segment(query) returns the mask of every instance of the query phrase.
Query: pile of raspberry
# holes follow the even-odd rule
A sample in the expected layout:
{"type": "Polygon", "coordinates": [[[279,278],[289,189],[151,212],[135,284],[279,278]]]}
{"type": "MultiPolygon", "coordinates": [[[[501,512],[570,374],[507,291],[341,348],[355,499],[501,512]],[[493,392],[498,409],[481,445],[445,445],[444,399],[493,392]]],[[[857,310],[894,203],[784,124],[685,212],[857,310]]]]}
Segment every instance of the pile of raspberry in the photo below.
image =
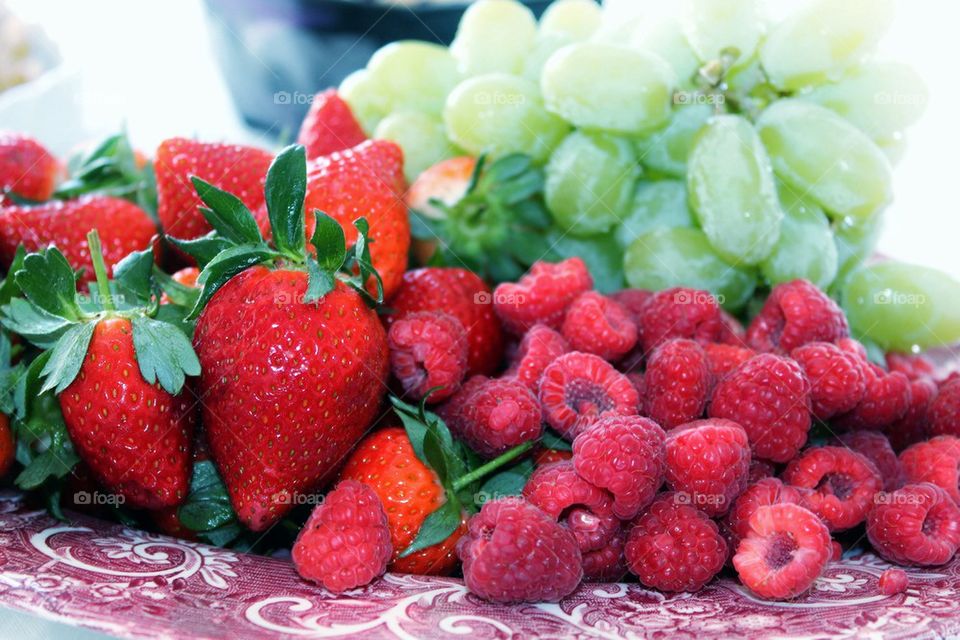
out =
{"type": "MultiPolygon", "coordinates": [[[[940,377],[930,360],[919,354],[887,354],[882,364],[868,358],[867,349],[852,337],[839,305],[809,282],[801,280],[776,285],[746,328],[707,292],[683,287],[660,291],[625,290],[609,295],[598,293],[582,260],[575,257],[555,264],[539,262],[518,282],[501,284],[491,291],[475,275],[460,269],[428,268],[408,273],[387,317],[395,390],[403,397],[430,402],[455,436],[487,460],[551,431],[570,443],[569,451],[539,449],[534,470],[520,495],[489,500],[471,520],[458,548],[465,583],[472,593],[494,602],[553,602],[571,593],[583,581],[621,581],[631,574],[645,586],[667,592],[694,592],[708,585],[721,571],[734,571],[746,588],[761,598],[788,599],[802,595],[843,551],[835,536],[850,541],[867,538],[881,558],[898,565],[927,566],[947,563],[960,547],[960,375],[940,377]]],[[[905,573],[894,568],[880,580],[882,593],[897,593],[909,588],[905,573]]]]}

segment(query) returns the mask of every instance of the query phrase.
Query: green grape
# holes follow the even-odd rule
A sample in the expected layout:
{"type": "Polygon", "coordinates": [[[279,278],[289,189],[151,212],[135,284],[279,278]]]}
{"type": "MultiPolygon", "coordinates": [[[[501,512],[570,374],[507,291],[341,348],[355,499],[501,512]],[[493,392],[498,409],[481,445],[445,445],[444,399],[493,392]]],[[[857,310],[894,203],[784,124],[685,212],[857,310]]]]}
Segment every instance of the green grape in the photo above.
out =
{"type": "Polygon", "coordinates": [[[803,95],[805,99],[813,101],[834,111],[855,125],[875,141],[882,142],[894,139],[903,130],[918,120],[925,110],[928,98],[926,86],[920,77],[910,66],[897,63],[870,63],[849,73],[834,84],[822,85],[803,95]]]}
{"type": "Polygon", "coordinates": [[[497,157],[513,152],[525,153],[538,161],[545,161],[569,130],[569,126],[562,120],[545,109],[536,84],[523,78],[500,73],[472,77],[458,85],[448,97],[443,113],[443,119],[448,135],[453,142],[471,154],[489,153],[497,157]]]}
{"type": "Polygon", "coordinates": [[[389,115],[378,124],[374,134],[374,138],[394,141],[403,149],[405,178],[412,183],[422,171],[442,160],[456,155],[456,150],[448,141],[443,125],[438,118],[417,111],[401,111],[389,115]]]}
{"type": "Polygon", "coordinates": [[[684,34],[681,26],[677,20],[666,18],[658,21],[642,23],[630,39],[630,45],[637,49],[654,52],[668,63],[674,71],[679,86],[683,87],[692,85],[701,63],[692,49],[684,34]]]}
{"type": "Polygon", "coordinates": [[[796,90],[838,79],[845,70],[860,62],[873,48],[892,20],[894,7],[892,0],[817,0],[776,26],[768,35],[760,51],[763,66],[773,84],[783,90],[796,90]]]}
{"type": "Polygon", "coordinates": [[[761,114],[757,121],[757,128],[770,156],[775,171],[782,180],[820,205],[833,217],[850,216],[860,220],[867,219],[885,206],[891,199],[891,167],[884,154],[865,134],[833,112],[821,106],[795,99],[789,99],[774,103],[761,114]]]}
{"type": "Polygon", "coordinates": [[[934,269],[893,261],[887,261],[860,268],[850,276],[844,287],[842,298],[844,308],[854,334],[866,336],[887,350],[908,351],[915,347],[922,349],[955,344],[960,338],[960,282],[943,272],[934,269]]]}
{"type": "Polygon", "coordinates": [[[548,34],[539,33],[532,49],[525,59],[522,76],[538,84],[545,64],[556,51],[574,42],[568,35],[552,33],[548,34]]]}
{"type": "Polygon", "coordinates": [[[638,157],[644,166],[654,171],[677,178],[683,178],[686,174],[688,157],[696,136],[715,112],[714,107],[706,104],[692,104],[676,108],[666,127],[637,141],[638,157]]]}
{"type": "Polygon", "coordinates": [[[547,205],[559,226],[578,235],[591,235],[608,231],[625,217],[640,171],[631,144],[626,140],[605,134],[576,131],[566,137],[553,154],[546,168],[545,196],[547,205]]]}
{"type": "Polygon", "coordinates": [[[551,248],[551,252],[562,258],[578,256],[584,261],[594,280],[594,288],[603,293],[612,293],[624,288],[623,261],[623,250],[610,234],[586,237],[575,237],[554,227],[547,233],[547,240],[551,248]]]}
{"type": "Polygon", "coordinates": [[[706,290],[714,293],[725,308],[732,311],[740,309],[751,298],[756,284],[757,276],[753,269],[735,266],[723,260],[712,248],[706,236],[702,231],[692,228],[677,227],[656,229],[635,239],[625,252],[624,271],[628,286],[656,291],[676,286],[683,286],[706,290]]]}
{"type": "Polygon", "coordinates": [[[373,55],[368,63],[367,68],[381,93],[385,95],[393,111],[414,110],[436,115],[440,114],[447,96],[460,80],[455,61],[445,47],[432,43],[416,41],[399,41],[384,46],[373,55]]]}
{"type": "Polygon", "coordinates": [[[593,0],[557,0],[547,7],[540,20],[539,29],[540,34],[559,35],[566,36],[572,41],[581,41],[591,37],[599,28],[601,20],[601,13],[600,6],[593,0]]]}
{"type": "Polygon", "coordinates": [[[865,221],[856,221],[850,218],[834,222],[834,236],[838,257],[838,272],[834,282],[841,283],[874,252],[883,224],[883,216],[882,214],[865,221]]]}
{"type": "Polygon", "coordinates": [[[450,47],[450,52],[457,61],[460,72],[465,76],[472,76],[494,72],[521,73],[524,60],[533,47],[537,30],[536,20],[532,12],[522,4],[513,0],[479,0],[468,7],[461,18],[456,35],[450,47]]]}
{"type": "Polygon", "coordinates": [[[641,182],[637,187],[629,212],[614,234],[620,246],[627,247],[638,237],[658,228],[683,227],[691,227],[696,226],[688,206],[686,185],[680,180],[665,180],[654,182],[641,182]]]}
{"type": "Polygon", "coordinates": [[[688,159],[687,183],[691,207],[715,250],[729,261],[750,265],[757,264],[769,256],[778,240],[783,213],[778,202],[775,182],[767,154],[753,126],[743,117],[732,115],[721,115],[712,119],[699,135],[688,159]]]}
{"type": "Polygon", "coordinates": [[[878,142],[878,146],[884,153],[891,165],[895,166],[901,161],[907,150],[907,142],[905,134],[901,133],[897,133],[890,139],[878,142]]]}
{"type": "Polygon", "coordinates": [[[781,226],[780,237],[772,253],[761,265],[761,272],[768,283],[772,285],[800,278],[806,279],[825,290],[835,278],[838,268],[838,252],[828,218],[819,206],[805,200],[789,187],[782,187],[780,191],[780,201],[785,213],[781,226]]]}
{"type": "Polygon", "coordinates": [[[724,51],[736,50],[738,60],[746,60],[754,54],[763,32],[764,26],[757,0],[687,0],[687,10],[684,17],[684,30],[688,41],[699,59],[704,62],[719,59],[724,51]]]}
{"type": "Polygon", "coordinates": [[[338,90],[340,95],[349,105],[354,115],[367,133],[372,133],[381,119],[385,117],[391,110],[391,105],[387,96],[380,90],[380,86],[367,69],[360,69],[352,73],[343,80],[338,90]]]}
{"type": "Polygon", "coordinates": [[[567,46],[554,53],[544,67],[541,82],[541,88],[547,108],[578,127],[625,133],[638,133],[661,126],[670,116],[674,75],[668,64],[655,55],[621,46],[594,42],[585,42],[567,46]]]}

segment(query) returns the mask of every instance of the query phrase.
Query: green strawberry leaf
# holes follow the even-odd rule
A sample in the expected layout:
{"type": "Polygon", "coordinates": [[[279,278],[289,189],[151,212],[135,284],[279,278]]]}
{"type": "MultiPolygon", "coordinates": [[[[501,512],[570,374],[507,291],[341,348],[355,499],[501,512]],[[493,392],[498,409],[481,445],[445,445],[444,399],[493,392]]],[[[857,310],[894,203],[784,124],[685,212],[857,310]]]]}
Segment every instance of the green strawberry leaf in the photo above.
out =
{"type": "Polygon", "coordinates": [[[194,307],[200,294],[200,289],[183,285],[175,280],[168,274],[154,264],[152,276],[155,281],[163,292],[175,306],[183,307],[189,311],[194,307]]]}
{"type": "Polygon", "coordinates": [[[247,531],[239,523],[234,522],[209,531],[197,532],[197,536],[206,543],[214,546],[225,547],[239,538],[247,531]]]}
{"type": "Polygon", "coordinates": [[[487,501],[504,497],[521,495],[523,489],[535,468],[534,460],[528,458],[509,468],[489,477],[481,486],[478,492],[476,503],[480,505],[487,501]]]}
{"type": "Polygon", "coordinates": [[[269,248],[266,244],[259,243],[254,245],[241,245],[229,248],[221,252],[211,261],[206,265],[198,278],[198,284],[201,288],[201,292],[188,318],[192,319],[196,318],[213,295],[228,281],[246,269],[269,260],[281,257],[277,252],[269,248]]]}
{"type": "Polygon", "coordinates": [[[199,208],[204,216],[214,229],[223,237],[237,244],[263,242],[262,237],[255,219],[247,207],[238,197],[215,186],[195,176],[191,176],[191,180],[200,198],[208,206],[199,208]]]}
{"type": "Polygon", "coordinates": [[[75,322],[63,318],[52,314],[21,298],[14,298],[11,302],[0,310],[0,323],[11,332],[21,336],[32,343],[42,348],[47,348],[53,345],[75,322]]]}
{"type": "Polygon", "coordinates": [[[154,266],[154,256],[151,248],[141,251],[131,253],[114,266],[113,279],[117,289],[115,300],[117,302],[141,305],[148,303],[154,294],[152,277],[154,266]],[[127,296],[131,296],[131,300],[126,300],[127,296]]]}
{"type": "Polygon", "coordinates": [[[50,352],[50,358],[40,374],[46,378],[44,384],[40,391],[42,393],[52,389],[58,394],[71,384],[76,377],[82,365],[94,332],[95,322],[73,324],[59,339],[50,352]]]}
{"type": "Polygon", "coordinates": [[[156,186],[152,168],[149,164],[142,168],[138,167],[135,154],[124,131],[109,137],[88,153],[75,156],[68,163],[69,178],[59,185],[53,197],[60,199],[71,199],[85,194],[94,193],[125,198],[139,205],[156,220],[156,186]]]}
{"type": "Polygon", "coordinates": [[[347,261],[343,270],[346,275],[340,279],[351,285],[364,299],[370,306],[375,307],[383,302],[383,284],[381,276],[373,266],[369,246],[369,225],[365,218],[361,217],[353,222],[358,231],[358,237],[356,242],[347,253],[347,261]],[[376,285],[376,295],[370,295],[366,288],[366,283],[372,276],[376,285]]]}
{"type": "Polygon", "coordinates": [[[404,426],[415,454],[424,464],[434,469],[443,484],[447,485],[446,476],[455,479],[464,474],[467,468],[461,444],[453,438],[449,430],[442,419],[434,413],[426,411],[423,403],[418,407],[406,403],[394,396],[389,397],[404,426]],[[443,462],[440,469],[435,468],[431,459],[439,455],[443,453],[443,462]],[[428,433],[430,442],[428,446],[428,433]]]}
{"type": "Polygon", "coordinates": [[[323,269],[312,256],[308,255],[306,259],[308,278],[308,284],[305,296],[305,302],[312,303],[317,301],[334,289],[336,280],[334,275],[330,272],[323,269]]]}
{"type": "Polygon", "coordinates": [[[81,312],[76,299],[76,279],[73,269],[60,251],[52,246],[41,252],[28,254],[23,261],[23,268],[15,274],[16,283],[30,302],[50,314],[70,320],[80,319],[81,312]]]}
{"type": "Polygon", "coordinates": [[[268,171],[265,183],[265,199],[269,215],[274,244],[281,253],[298,260],[302,259],[305,247],[304,212],[303,208],[307,184],[305,148],[301,145],[291,145],[282,150],[274,159],[268,171]]]}
{"type": "Polygon", "coordinates": [[[234,246],[232,242],[219,235],[214,230],[206,235],[188,240],[182,240],[169,236],[165,237],[172,245],[195,260],[201,270],[221,252],[234,246]]]}
{"type": "Polygon", "coordinates": [[[319,210],[314,210],[316,225],[311,241],[316,250],[316,258],[319,265],[324,271],[335,272],[342,268],[346,260],[346,244],[344,230],[338,222],[325,213],[319,210]]]}
{"type": "Polygon", "coordinates": [[[137,316],[132,319],[133,341],[140,373],[149,384],[159,382],[162,388],[172,395],[179,394],[184,384],[186,376],[198,376],[201,370],[199,361],[187,336],[179,329],[171,324],[150,318],[137,316]]]}
{"type": "Polygon", "coordinates": [[[416,536],[409,546],[398,556],[401,558],[406,557],[421,550],[442,542],[455,532],[461,521],[461,506],[453,493],[448,492],[447,501],[425,518],[416,536]]]}
{"type": "Polygon", "coordinates": [[[4,279],[0,280],[0,307],[7,305],[12,299],[20,294],[20,290],[16,283],[15,274],[22,268],[24,259],[26,255],[26,251],[22,244],[17,246],[14,258],[8,270],[7,275],[4,279]]]}
{"type": "Polygon", "coordinates": [[[201,460],[194,464],[188,497],[178,511],[181,524],[192,531],[199,532],[211,532],[236,522],[236,517],[224,484],[213,462],[209,460],[201,460]]]}
{"type": "Polygon", "coordinates": [[[193,334],[195,326],[193,322],[188,321],[186,318],[192,307],[181,306],[170,304],[163,304],[157,310],[154,319],[163,323],[170,325],[182,333],[192,343],[193,334]]]}

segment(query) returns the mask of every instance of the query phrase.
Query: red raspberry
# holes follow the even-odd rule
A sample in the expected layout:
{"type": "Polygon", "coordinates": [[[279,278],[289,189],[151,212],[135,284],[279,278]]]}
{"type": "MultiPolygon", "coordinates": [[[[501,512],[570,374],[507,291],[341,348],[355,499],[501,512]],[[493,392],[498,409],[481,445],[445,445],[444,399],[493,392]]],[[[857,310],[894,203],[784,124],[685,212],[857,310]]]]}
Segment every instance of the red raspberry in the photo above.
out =
{"type": "Polygon", "coordinates": [[[860,360],[855,356],[830,343],[822,342],[810,342],[795,349],[789,354],[801,367],[811,385],[811,398],[813,415],[821,420],[826,420],[836,415],[851,411],[860,403],[866,393],[866,378],[860,360]]]}
{"type": "Polygon", "coordinates": [[[495,288],[493,300],[494,308],[506,329],[520,336],[537,323],[543,323],[555,329],[559,329],[568,306],[582,293],[590,290],[594,283],[583,261],[578,257],[572,257],[555,264],[537,261],[517,283],[502,283],[495,288]]]}
{"type": "Polygon", "coordinates": [[[770,463],[766,461],[752,458],[749,469],[749,484],[754,483],[764,478],[773,477],[776,475],[774,466],[770,463]]]}
{"type": "Polygon", "coordinates": [[[628,572],[624,555],[627,533],[621,525],[617,534],[602,548],[584,555],[583,560],[584,580],[590,582],[605,583],[622,581],[628,572]]]}
{"type": "Polygon", "coordinates": [[[877,553],[887,560],[898,564],[927,566],[943,564],[951,560],[960,545],[960,509],[943,489],[930,483],[908,484],[895,492],[878,494],[867,519],[867,536],[877,553]]]}
{"type": "Polygon", "coordinates": [[[843,554],[843,547],[837,541],[833,540],[831,543],[831,561],[835,562],[839,562],[842,558],[843,554]]]}
{"type": "Polygon", "coordinates": [[[893,596],[905,592],[909,585],[909,579],[907,574],[904,570],[896,568],[884,570],[878,580],[878,587],[881,594],[887,596],[893,596]]]}
{"type": "Polygon", "coordinates": [[[946,435],[955,436],[960,436],[960,379],[954,379],[940,387],[938,392],[929,408],[928,414],[929,426],[929,433],[934,436],[946,435]]]}
{"type": "Polygon", "coordinates": [[[645,586],[668,592],[695,592],[710,582],[722,569],[729,555],[729,549],[716,524],[703,513],[689,504],[679,494],[665,493],[658,496],[643,515],[638,518],[628,534],[625,552],[627,566],[645,586]]]}
{"type": "Polygon", "coordinates": [[[837,346],[846,352],[859,358],[860,362],[866,362],[869,360],[866,348],[861,342],[849,337],[845,337],[834,341],[837,346]]]}
{"type": "Polygon", "coordinates": [[[627,378],[598,356],[576,352],[561,355],[546,368],[541,378],[539,396],[546,422],[566,437],[571,439],[602,417],[609,415],[634,415],[638,413],[639,397],[636,389],[627,378]]]}
{"type": "Polygon", "coordinates": [[[556,522],[549,515],[522,499],[508,498],[488,502],[468,521],[468,532],[458,541],[458,553],[463,563],[464,580],[469,591],[484,599],[497,603],[542,602],[556,602],[575,590],[582,578],[581,555],[573,533],[556,522]]]}
{"type": "Polygon", "coordinates": [[[532,455],[536,466],[544,466],[558,462],[572,459],[572,451],[564,450],[551,449],[538,444],[534,448],[532,455]]]}
{"type": "Polygon", "coordinates": [[[807,449],[788,465],[782,475],[783,480],[789,484],[810,491],[801,491],[802,499],[801,504],[821,517],[832,531],[846,530],[863,522],[876,494],[882,489],[883,482],[877,469],[866,457],[850,449],[842,447],[824,446],[807,449]]]}
{"type": "Polygon", "coordinates": [[[771,354],[761,354],[748,361],[726,376],[715,388],[708,412],[709,417],[730,419],[742,426],[748,434],[755,457],[782,463],[792,459],[806,442],[811,423],[810,408],[810,385],[798,364],[792,360],[771,354]]]}
{"type": "Polygon", "coordinates": [[[760,311],[751,323],[747,331],[747,343],[757,351],[787,353],[804,344],[817,341],[832,342],[849,335],[849,330],[845,316],[835,302],[807,280],[794,280],[774,287],[760,311]]]}
{"type": "Polygon", "coordinates": [[[898,372],[888,373],[875,364],[867,362],[863,366],[866,382],[866,390],[862,399],[853,410],[837,417],[836,424],[842,428],[854,430],[865,429],[883,429],[903,418],[910,406],[910,382],[904,374],[898,372]]]}
{"type": "Polygon", "coordinates": [[[623,306],[627,311],[639,329],[643,310],[646,305],[654,295],[652,291],[640,289],[625,289],[612,294],[610,297],[623,306]]]}
{"type": "Polygon", "coordinates": [[[626,309],[616,301],[594,291],[581,293],[568,307],[562,326],[562,333],[574,350],[597,355],[609,361],[615,361],[630,351],[637,342],[637,326],[626,309]]]}
{"type": "Polygon", "coordinates": [[[638,397],[638,412],[641,411],[645,403],[647,392],[645,376],[642,372],[632,372],[625,375],[637,391],[638,397]]]}
{"type": "Polygon", "coordinates": [[[710,368],[717,380],[720,379],[757,354],[754,350],[744,347],[721,343],[708,343],[702,346],[707,357],[710,368]]]}
{"type": "Polygon", "coordinates": [[[570,351],[569,345],[561,334],[546,326],[538,324],[531,328],[524,336],[519,345],[511,365],[505,373],[505,376],[512,376],[530,388],[535,394],[539,389],[539,382],[544,370],[550,363],[561,355],[570,351]]]}
{"type": "Polygon", "coordinates": [[[838,439],[840,444],[847,447],[860,454],[873,463],[880,473],[883,483],[883,490],[891,491],[899,487],[902,482],[902,472],[899,460],[893,450],[887,437],[878,432],[868,431],[859,431],[843,434],[838,439]]]}
{"type": "Polygon", "coordinates": [[[408,314],[393,323],[388,333],[391,367],[394,375],[401,383],[406,393],[416,400],[422,399],[430,389],[441,387],[430,394],[428,401],[432,403],[441,401],[451,396],[458,390],[467,370],[468,346],[463,326],[457,318],[447,313],[428,311],[408,314]]]}
{"type": "Polygon", "coordinates": [[[922,354],[914,354],[890,352],[885,355],[887,369],[892,372],[899,371],[908,377],[911,381],[924,377],[933,377],[937,371],[932,361],[922,354]]]}
{"type": "Polygon", "coordinates": [[[354,480],[344,480],[333,490],[327,494],[323,503],[316,507],[296,539],[292,551],[292,559],[299,576],[317,583],[333,593],[339,593],[365,585],[384,573],[392,554],[388,521],[381,500],[370,487],[354,480]]]}
{"type": "Polygon", "coordinates": [[[944,489],[954,501],[960,503],[960,491],[958,487],[960,459],[960,438],[952,436],[939,436],[926,441],[912,445],[900,454],[900,460],[904,481],[909,483],[930,482],[944,489]]]}
{"type": "Polygon", "coordinates": [[[724,527],[735,549],[741,539],[747,536],[750,530],[750,519],[758,508],[778,504],[801,504],[801,493],[795,488],[782,482],[778,479],[771,477],[759,480],[747,487],[737,498],[724,520],[724,527]]]}
{"type": "Polygon", "coordinates": [[[741,347],[747,347],[746,336],[746,331],[741,322],[736,318],[725,310],[721,309],[721,315],[722,329],[718,341],[723,344],[741,347]]]}
{"type": "Polygon", "coordinates": [[[443,311],[456,317],[466,331],[469,348],[467,376],[492,374],[500,365],[503,357],[504,340],[500,323],[493,310],[492,295],[489,287],[474,273],[465,269],[441,267],[428,267],[404,272],[400,286],[388,303],[393,312],[383,317],[388,326],[409,313],[421,311],[443,311]]]}
{"type": "Polygon", "coordinates": [[[684,339],[674,339],[660,345],[652,352],[644,378],[646,387],[645,396],[645,413],[664,428],[669,429],[702,417],[714,382],[707,358],[702,348],[695,341],[684,339]]]}
{"type": "Polygon", "coordinates": [[[760,597],[775,599],[789,599],[798,596],[810,588],[826,567],[831,557],[831,539],[828,529],[815,514],[800,506],[793,504],[776,504],[757,508],[749,520],[749,531],[740,542],[733,559],[733,564],[743,584],[760,597]]]}
{"type": "Polygon", "coordinates": [[[910,405],[905,415],[898,421],[884,428],[884,431],[888,436],[895,451],[901,451],[913,444],[929,438],[928,419],[929,409],[938,392],[937,384],[931,378],[921,377],[910,382],[910,405]]]}
{"type": "Polygon", "coordinates": [[[614,497],[613,512],[618,518],[626,520],[633,518],[648,505],[663,482],[665,434],[661,428],[651,420],[635,416],[608,416],[602,418],[577,436],[573,443],[573,461],[577,474],[594,485],[608,490],[614,497]]]}
{"type": "Polygon", "coordinates": [[[690,503],[711,517],[722,515],[728,511],[736,498],[747,486],[750,461],[750,449],[746,432],[737,424],[727,420],[718,419],[692,422],[677,428],[667,434],[665,445],[665,479],[670,489],[689,497],[690,503]]]}
{"type": "Polygon", "coordinates": [[[703,343],[720,341],[724,333],[723,320],[715,296],[705,291],[687,288],[673,288],[656,293],[644,308],[641,320],[642,343],[645,351],[650,352],[658,345],[673,338],[687,338],[703,343]]]}
{"type": "Polygon", "coordinates": [[[464,441],[473,451],[486,458],[492,458],[517,445],[538,439],[542,433],[541,412],[540,406],[532,392],[518,381],[474,377],[445,405],[442,415],[454,436],[464,441]]]}

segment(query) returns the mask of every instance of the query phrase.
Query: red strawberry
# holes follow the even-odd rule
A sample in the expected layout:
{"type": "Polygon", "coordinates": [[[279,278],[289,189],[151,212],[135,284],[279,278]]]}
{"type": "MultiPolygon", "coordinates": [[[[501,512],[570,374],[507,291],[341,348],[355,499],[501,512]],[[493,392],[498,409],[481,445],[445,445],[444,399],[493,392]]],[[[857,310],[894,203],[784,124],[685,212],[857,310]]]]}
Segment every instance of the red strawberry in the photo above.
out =
{"type": "MultiPolygon", "coordinates": [[[[432,220],[443,220],[447,214],[430,201],[436,200],[449,207],[454,206],[467,194],[476,165],[476,159],[469,156],[461,156],[443,160],[423,171],[410,186],[405,195],[406,207],[420,215],[432,220]]],[[[436,239],[413,239],[413,253],[417,263],[426,264],[436,249],[436,239]]]]}
{"type": "Polygon", "coordinates": [[[157,190],[157,213],[165,233],[179,239],[193,239],[208,233],[212,228],[197,208],[201,202],[190,180],[190,176],[196,176],[239,197],[251,211],[257,210],[264,201],[263,185],[266,172],[273,157],[268,151],[246,146],[203,142],[182,138],[171,138],[162,142],[156,151],[155,166],[157,190]]]}
{"type": "Polygon", "coordinates": [[[53,193],[61,170],[61,164],[36,140],[21,134],[0,131],[0,203],[3,203],[3,192],[10,191],[22,198],[35,201],[49,200],[53,193]]]}
{"type": "Polygon", "coordinates": [[[365,133],[353,114],[349,106],[339,95],[335,89],[331,88],[315,95],[299,131],[297,142],[305,147],[308,160],[356,146],[367,139],[365,133]]]}
{"type": "Polygon", "coordinates": [[[5,476],[12,466],[14,461],[15,447],[15,442],[11,431],[8,417],[4,414],[0,412],[0,477],[5,476]]]}
{"type": "Polygon", "coordinates": [[[83,281],[94,281],[93,265],[85,239],[87,232],[97,229],[104,245],[106,265],[110,266],[129,254],[149,247],[157,231],[153,222],[145,211],[127,200],[105,196],[85,196],[74,200],[54,201],[37,205],[0,207],[0,267],[8,268],[13,259],[18,245],[23,244],[28,251],[38,251],[49,246],[55,246],[62,251],[74,269],[84,268],[83,281]]]}

